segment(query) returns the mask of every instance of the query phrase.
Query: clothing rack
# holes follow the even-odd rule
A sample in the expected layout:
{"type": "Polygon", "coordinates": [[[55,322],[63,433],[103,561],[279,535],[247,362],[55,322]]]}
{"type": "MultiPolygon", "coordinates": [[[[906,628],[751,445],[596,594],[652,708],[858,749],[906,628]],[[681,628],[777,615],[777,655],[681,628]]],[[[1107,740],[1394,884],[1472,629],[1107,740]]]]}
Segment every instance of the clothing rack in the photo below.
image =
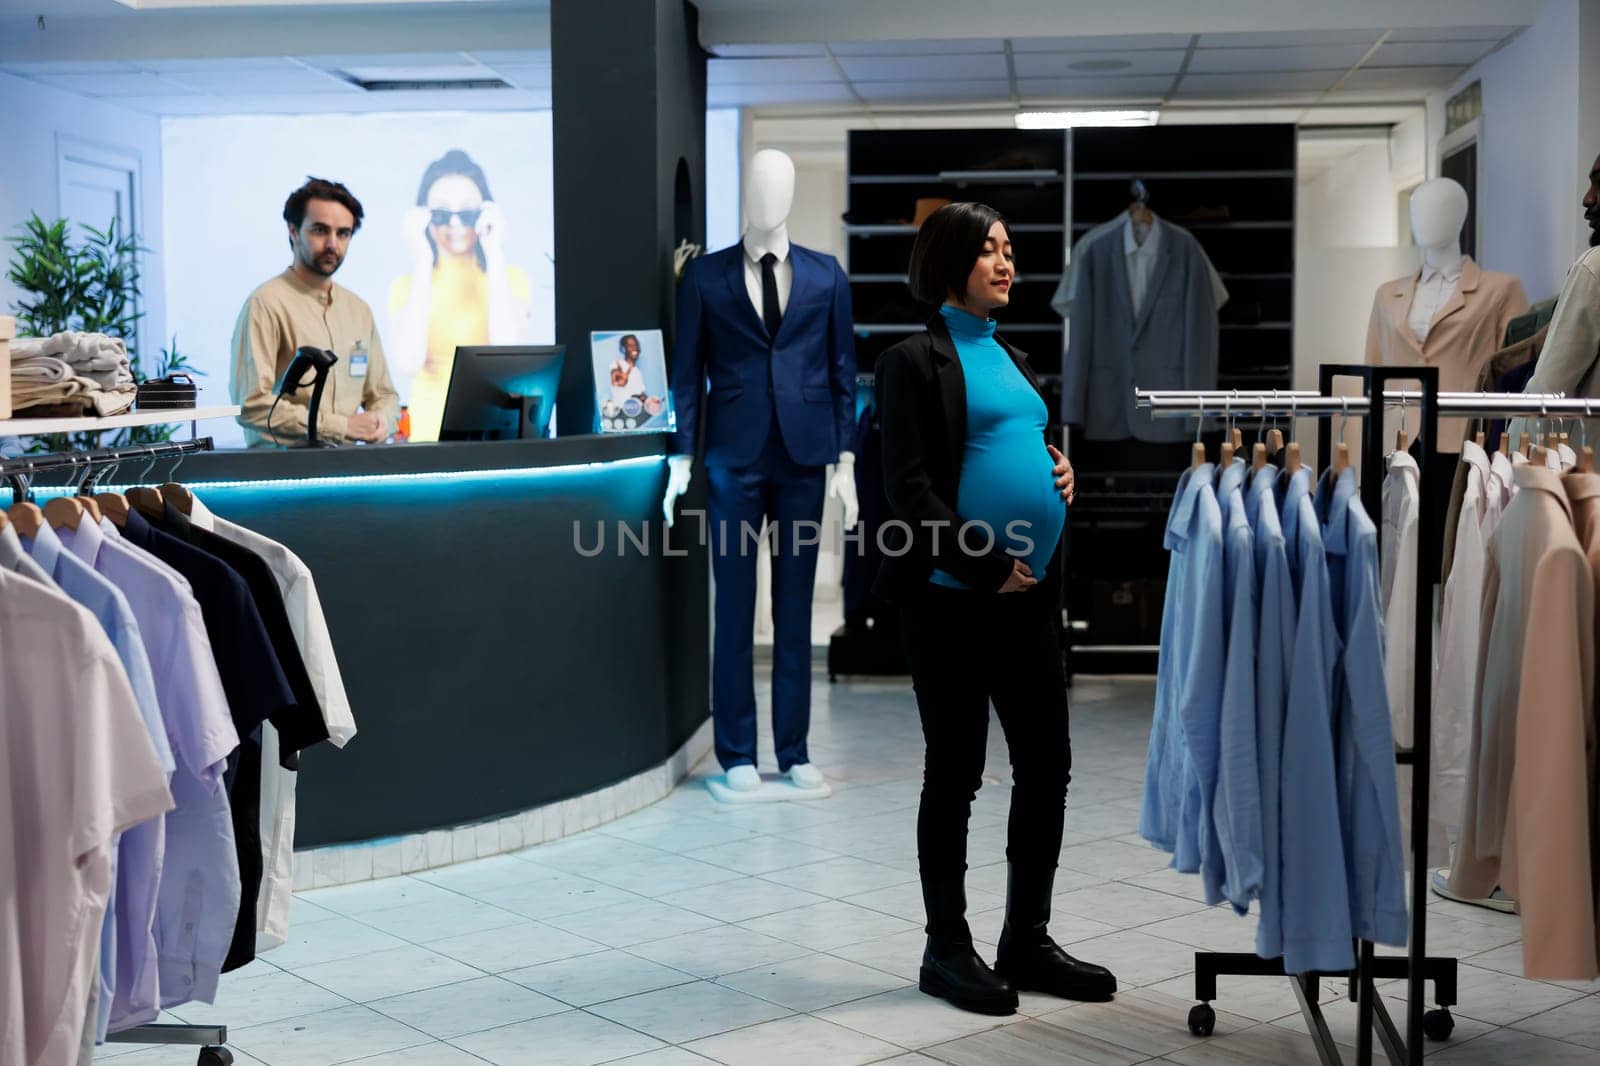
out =
{"type": "MultiPolygon", "coordinates": [[[[1368,416],[1388,406],[1417,407],[1422,417],[1417,440],[1425,470],[1437,466],[1437,419],[1442,415],[1549,418],[1592,416],[1595,401],[1554,394],[1439,393],[1436,368],[1323,365],[1319,371],[1319,391],[1136,391],[1136,403],[1157,417],[1318,418],[1318,467],[1328,467],[1332,446],[1328,421],[1343,416],[1363,418],[1360,497],[1370,517],[1381,516],[1384,445],[1383,419],[1368,416]],[[1335,378],[1356,377],[1364,387],[1360,396],[1332,395],[1335,378]],[[1389,382],[1421,382],[1418,390],[1390,389],[1389,382]]],[[[1411,748],[1396,748],[1396,763],[1412,766],[1410,927],[1406,957],[1376,956],[1372,942],[1359,942],[1355,969],[1347,974],[1292,974],[1291,982],[1321,1061],[1329,1066],[1342,1061],[1319,1005],[1318,982],[1325,976],[1346,976],[1358,1008],[1357,1063],[1368,1066],[1372,1053],[1371,1035],[1375,1028],[1391,1063],[1421,1066],[1424,1039],[1445,1040],[1454,1027],[1447,1007],[1456,1003],[1456,959],[1426,956],[1426,924],[1428,881],[1427,840],[1431,746],[1431,669],[1414,671],[1414,728],[1411,748]],[[1374,981],[1402,977],[1408,981],[1406,1034],[1403,1042],[1376,992],[1374,981]],[[1437,1010],[1424,1010],[1425,982],[1434,981],[1437,1010]]],[[[1280,959],[1265,960],[1251,953],[1196,952],[1196,998],[1201,1001],[1190,1013],[1189,1026],[1196,1035],[1209,1035],[1216,1019],[1209,1001],[1215,998],[1218,975],[1285,976],[1280,959]]],[[[1422,537],[1419,548],[1414,646],[1417,663],[1431,663],[1433,635],[1431,601],[1443,545],[1422,537]]],[[[1429,528],[1434,504],[1425,492],[1419,500],[1419,526],[1429,528]]]]}
{"type": "MultiPolygon", "coordinates": [[[[80,452],[45,453],[0,460],[0,478],[9,484],[15,501],[32,500],[32,480],[37,476],[64,472],[68,474],[67,486],[79,495],[91,492],[101,476],[125,463],[147,461],[146,473],[163,459],[174,458],[173,470],[187,454],[214,450],[213,438],[207,437],[179,442],[166,442],[80,452]],[[85,472],[82,480],[74,482],[70,475],[79,471],[85,472]]],[[[175,1046],[199,1046],[197,1066],[230,1066],[235,1060],[226,1045],[227,1031],[223,1024],[200,1025],[163,1023],[138,1026],[107,1035],[106,1043],[128,1043],[175,1046]]]]}

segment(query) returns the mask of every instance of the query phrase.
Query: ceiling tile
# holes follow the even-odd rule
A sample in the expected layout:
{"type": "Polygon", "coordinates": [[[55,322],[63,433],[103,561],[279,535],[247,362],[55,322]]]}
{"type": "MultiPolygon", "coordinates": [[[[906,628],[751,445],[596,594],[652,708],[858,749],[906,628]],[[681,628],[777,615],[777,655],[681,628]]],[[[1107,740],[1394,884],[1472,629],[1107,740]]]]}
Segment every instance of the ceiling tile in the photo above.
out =
{"type": "Polygon", "coordinates": [[[1459,41],[1476,40],[1501,41],[1525,27],[1519,26],[1486,26],[1482,27],[1440,27],[1416,29],[1394,29],[1388,41],[1399,43],[1433,41],[1459,41]]]}
{"type": "Polygon", "coordinates": [[[26,77],[56,74],[63,75],[80,74],[137,73],[143,68],[130,63],[113,63],[70,61],[42,61],[38,62],[9,62],[0,67],[7,72],[26,77]]]}
{"type": "Polygon", "coordinates": [[[552,69],[550,65],[513,66],[496,64],[491,69],[504,80],[520,88],[530,90],[548,90],[552,83],[552,69]]]}
{"type": "Polygon", "coordinates": [[[841,57],[839,61],[849,79],[854,82],[902,82],[928,79],[932,75],[959,81],[1008,78],[1004,55],[990,55],[947,55],[939,57],[936,63],[931,63],[924,57],[841,57]]]}
{"type": "Polygon", "coordinates": [[[873,102],[914,101],[960,101],[983,100],[1010,101],[1009,82],[1002,80],[946,80],[942,79],[894,82],[865,82],[855,83],[856,90],[863,98],[873,102]]]}
{"type": "Polygon", "coordinates": [[[808,57],[826,56],[828,49],[821,43],[788,43],[784,44],[721,44],[713,46],[712,50],[716,56],[733,58],[808,57]]]}
{"type": "Polygon", "coordinates": [[[1332,86],[1342,74],[1338,71],[1308,71],[1302,72],[1262,74],[1190,74],[1185,76],[1177,91],[1178,96],[1201,96],[1214,93],[1242,93],[1315,92],[1324,91],[1332,86]]]}
{"type": "Polygon", "coordinates": [[[825,58],[767,58],[763,59],[713,59],[708,64],[708,83],[713,85],[734,84],[762,84],[838,82],[842,79],[833,60],[825,58]]]}
{"type": "Polygon", "coordinates": [[[1461,41],[1425,43],[1385,43],[1362,68],[1383,67],[1468,66],[1477,61],[1498,45],[1497,41],[1461,41]]]}
{"type": "Polygon", "coordinates": [[[1257,48],[1200,49],[1195,54],[1189,68],[1191,72],[1224,74],[1254,72],[1269,72],[1347,69],[1361,60],[1370,46],[1358,44],[1257,48]]]}
{"type": "Polygon", "coordinates": [[[1246,48],[1354,44],[1373,44],[1379,37],[1382,31],[1362,29],[1335,29],[1330,30],[1273,31],[1261,32],[1213,33],[1201,35],[1199,46],[1203,48],[1246,48]]]}
{"type": "Polygon", "coordinates": [[[953,39],[935,40],[870,41],[860,42],[838,42],[830,45],[832,52],[840,56],[911,56],[965,54],[991,54],[1004,52],[1004,41],[1000,39],[967,40],[953,39]]]}
{"type": "Polygon", "coordinates": [[[1187,53],[1181,50],[1154,50],[1116,53],[1103,52],[1019,53],[1013,58],[1017,78],[1059,78],[1152,75],[1173,75],[1178,72],[1187,53]]]}
{"type": "Polygon", "coordinates": [[[307,55],[302,57],[306,63],[323,69],[336,70],[351,67],[373,68],[382,67],[414,68],[419,67],[460,67],[473,68],[480,65],[470,54],[457,52],[434,53],[370,54],[329,54],[307,55]]]}
{"type": "Polygon", "coordinates": [[[814,83],[810,84],[727,84],[708,87],[708,108],[794,104],[857,103],[857,97],[842,83],[814,83]]]}
{"type": "Polygon", "coordinates": [[[1013,52],[1118,51],[1178,49],[1187,50],[1191,37],[1186,34],[1147,34],[1149,35],[1013,38],[1013,52]]]}
{"type": "Polygon", "coordinates": [[[1360,69],[1353,71],[1339,88],[1350,90],[1413,90],[1446,88],[1465,70],[1464,66],[1360,69]]]}
{"type": "Polygon", "coordinates": [[[194,72],[170,75],[166,80],[202,94],[230,96],[346,92],[361,92],[359,88],[328,73],[298,67],[275,71],[245,70],[230,72],[194,72]]]}
{"type": "Polygon", "coordinates": [[[1030,79],[1018,79],[1018,87],[1020,94],[1029,99],[1054,98],[1091,99],[1159,99],[1170,89],[1174,79],[1170,76],[1144,76],[1140,77],[1089,77],[1030,79]]]}
{"type": "Polygon", "coordinates": [[[209,72],[227,73],[243,71],[305,70],[303,65],[288,57],[274,56],[270,57],[223,57],[143,60],[138,64],[141,69],[156,73],[174,73],[209,72]]]}
{"type": "Polygon", "coordinates": [[[181,95],[190,91],[186,86],[150,73],[107,73],[103,74],[70,74],[37,76],[35,80],[63,90],[89,96],[106,97],[166,95],[181,95]]]}
{"type": "Polygon", "coordinates": [[[552,63],[552,55],[550,49],[529,49],[525,50],[496,50],[476,51],[470,54],[471,58],[488,65],[526,66],[552,63]]]}

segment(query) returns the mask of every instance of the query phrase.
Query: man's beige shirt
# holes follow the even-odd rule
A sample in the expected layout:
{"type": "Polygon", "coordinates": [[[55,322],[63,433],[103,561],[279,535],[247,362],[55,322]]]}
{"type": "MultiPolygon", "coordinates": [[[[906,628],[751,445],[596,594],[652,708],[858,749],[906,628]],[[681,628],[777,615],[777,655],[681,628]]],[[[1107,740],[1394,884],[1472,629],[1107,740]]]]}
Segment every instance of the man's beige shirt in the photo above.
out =
{"type": "MultiPolygon", "coordinates": [[[[298,347],[311,346],[332,350],[340,359],[329,372],[318,419],[319,435],[334,442],[348,442],[347,419],[363,408],[383,419],[386,436],[394,432],[398,422],[398,399],[370,308],[362,299],[335,283],[326,294],[303,281],[289,269],[257,288],[245,303],[237,321],[232,342],[231,396],[243,408],[239,417],[249,446],[274,445],[268,422],[278,380],[290,364],[298,347]],[[359,374],[356,356],[366,356],[366,375],[359,374]]],[[[271,429],[287,447],[305,443],[310,386],[283,397],[272,414],[271,429]]]]}

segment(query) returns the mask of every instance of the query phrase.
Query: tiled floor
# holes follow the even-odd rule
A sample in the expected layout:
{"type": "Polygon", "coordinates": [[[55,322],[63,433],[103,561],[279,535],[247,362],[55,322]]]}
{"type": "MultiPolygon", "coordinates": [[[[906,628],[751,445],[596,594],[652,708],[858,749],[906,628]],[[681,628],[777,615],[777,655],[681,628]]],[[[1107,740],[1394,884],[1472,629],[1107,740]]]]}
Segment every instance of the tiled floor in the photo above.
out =
{"type": "MultiPolygon", "coordinates": [[[[815,685],[812,757],[836,783],[833,799],[809,805],[717,806],[696,778],[651,808],[587,834],[518,853],[396,879],[302,893],[296,898],[291,942],[224,981],[217,1006],[180,1009],[181,1020],[225,1022],[237,1063],[310,1066],[357,1061],[374,1066],[585,1064],[622,1061],[632,1066],[917,1063],[991,1064],[1314,1063],[1292,992],[1283,979],[1223,978],[1215,1036],[1197,1040],[1187,1030],[1194,950],[1249,950],[1254,923],[1201,905],[1195,880],[1174,874],[1135,834],[1152,688],[1147,681],[1081,681],[1072,698],[1075,770],[1051,930],[1075,953],[1113,968],[1124,990],[1112,1004],[1078,1006],[1027,994],[1019,1016],[1003,1020],[962,1013],[914,989],[923,938],[913,842],[922,742],[908,686],[895,683],[825,683],[815,685]]],[[[1430,908],[1430,952],[1462,957],[1454,1040],[1429,1047],[1439,1065],[1518,1062],[1559,1066],[1600,1061],[1600,987],[1523,980],[1516,918],[1437,901],[1430,908]]],[[[975,933],[990,953],[1002,921],[1007,765],[998,728],[991,730],[988,782],[977,800],[971,829],[969,891],[975,933]]],[[[193,1050],[103,1048],[121,1066],[194,1063],[193,1050]]],[[[1331,981],[1323,988],[1332,1031],[1353,1056],[1354,1012],[1331,981]]],[[[1403,987],[1384,988],[1398,1016],[1403,987]]]]}

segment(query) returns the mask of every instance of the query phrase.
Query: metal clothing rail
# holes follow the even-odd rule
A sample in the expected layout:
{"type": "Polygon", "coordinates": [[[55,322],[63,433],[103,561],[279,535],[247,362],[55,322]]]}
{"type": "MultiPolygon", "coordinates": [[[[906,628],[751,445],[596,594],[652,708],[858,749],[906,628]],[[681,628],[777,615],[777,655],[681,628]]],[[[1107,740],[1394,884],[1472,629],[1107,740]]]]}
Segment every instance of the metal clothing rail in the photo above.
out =
{"type": "MultiPolygon", "coordinates": [[[[1190,1013],[1189,1026],[1198,1035],[1210,1035],[1218,975],[1289,976],[1319,1059],[1326,1066],[1343,1062],[1320,1006],[1319,983],[1324,976],[1346,976],[1358,1009],[1357,1066],[1371,1066],[1374,1028],[1391,1063],[1421,1066],[1424,1031],[1440,1040],[1454,1027],[1446,1008],[1455,1001],[1455,959],[1426,957],[1427,815],[1431,673],[1420,669],[1416,674],[1413,749],[1396,753],[1397,762],[1414,764],[1410,852],[1413,877],[1407,957],[1378,958],[1370,941],[1357,941],[1355,967],[1346,974],[1286,974],[1281,958],[1263,959],[1251,953],[1195,953],[1196,1006],[1190,1013]],[[1403,976],[1409,978],[1406,1040],[1402,1041],[1377,993],[1374,981],[1403,976]],[[1424,981],[1432,978],[1439,1006],[1424,1025],[1424,981]]],[[[1361,500],[1369,515],[1381,516],[1383,419],[1363,417],[1390,401],[1417,407],[1422,416],[1417,442],[1425,457],[1434,453],[1440,403],[1436,368],[1386,368],[1363,366],[1323,366],[1318,394],[1136,391],[1136,405],[1160,417],[1235,416],[1319,417],[1319,467],[1326,468],[1331,448],[1327,420],[1337,416],[1362,417],[1361,500]],[[1334,377],[1355,376],[1363,382],[1362,396],[1333,396],[1334,377]],[[1387,390],[1390,380],[1420,381],[1421,389],[1405,399],[1387,390]]],[[[1431,613],[1417,611],[1417,662],[1431,662],[1431,613]]],[[[1417,573],[1418,604],[1431,603],[1431,574],[1439,572],[1436,557],[1431,566],[1419,558],[1417,573]]],[[[1433,507],[1426,492],[1420,501],[1419,527],[1430,528],[1433,507]]],[[[1418,548],[1437,555],[1437,544],[1418,548]]]]}
{"type": "MultiPolygon", "coordinates": [[[[32,481],[35,476],[68,473],[66,484],[81,495],[92,491],[98,477],[122,464],[143,461],[149,464],[140,479],[164,459],[181,460],[186,454],[214,450],[212,437],[178,442],[168,442],[80,452],[68,452],[27,455],[0,460],[0,479],[10,484],[15,501],[32,499],[32,481]],[[86,475],[75,483],[70,476],[79,470],[86,475]]],[[[227,1031],[225,1025],[151,1024],[131,1028],[106,1035],[107,1043],[125,1043],[198,1046],[198,1066],[230,1066],[235,1060],[226,1045],[227,1031]]]]}

